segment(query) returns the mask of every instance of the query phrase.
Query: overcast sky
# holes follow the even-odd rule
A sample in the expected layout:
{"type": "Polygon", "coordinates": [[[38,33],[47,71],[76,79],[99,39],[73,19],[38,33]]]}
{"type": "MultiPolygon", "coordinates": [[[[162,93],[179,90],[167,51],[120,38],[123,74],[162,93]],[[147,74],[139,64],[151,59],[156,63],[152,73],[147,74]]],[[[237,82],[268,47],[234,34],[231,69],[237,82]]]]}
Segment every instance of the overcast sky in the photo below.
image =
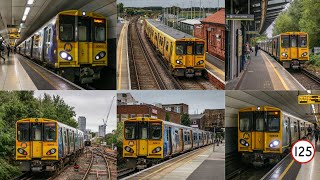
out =
{"type": "Polygon", "coordinates": [[[166,7],[177,6],[185,8],[191,7],[191,3],[192,5],[192,7],[199,7],[201,1],[201,7],[211,7],[209,8],[216,7],[225,7],[225,0],[180,0],[118,0],[117,3],[123,3],[124,5],[124,7],[142,7],[159,6],[166,7]]]}
{"type": "Polygon", "coordinates": [[[76,114],[75,118],[77,121],[79,116],[86,116],[86,129],[90,129],[94,131],[94,132],[98,132],[98,126],[103,124],[102,119],[105,119],[109,110],[111,102],[112,106],[107,124],[106,132],[111,133],[116,127],[116,97],[114,100],[112,104],[113,97],[116,96],[116,91],[70,91],[71,90],[65,91],[59,91],[53,90],[55,91],[35,91],[35,97],[43,97],[43,94],[46,93],[52,95],[58,95],[62,97],[67,104],[73,107],[76,114]]]}
{"type": "Polygon", "coordinates": [[[225,95],[224,91],[203,91],[205,90],[197,91],[186,90],[180,91],[175,90],[169,91],[164,90],[160,91],[139,91],[118,91],[121,92],[128,92],[140,103],[157,104],[155,103],[169,104],[184,103],[189,105],[189,114],[193,114],[196,112],[201,113],[205,109],[225,109],[225,95]]]}

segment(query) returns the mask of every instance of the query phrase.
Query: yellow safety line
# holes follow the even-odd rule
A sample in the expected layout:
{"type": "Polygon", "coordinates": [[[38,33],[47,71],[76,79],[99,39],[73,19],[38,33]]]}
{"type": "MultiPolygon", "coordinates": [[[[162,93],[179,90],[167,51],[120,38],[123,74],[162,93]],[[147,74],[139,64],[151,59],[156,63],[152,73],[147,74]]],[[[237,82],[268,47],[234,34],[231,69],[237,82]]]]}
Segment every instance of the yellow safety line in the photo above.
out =
{"type": "Polygon", "coordinates": [[[217,72],[219,74],[222,76],[226,75],[225,74],[222,70],[212,64],[208,62],[206,62],[206,66],[207,65],[217,72]]]}
{"type": "MultiPolygon", "coordinates": [[[[167,165],[159,169],[158,170],[151,173],[147,175],[142,178],[141,179],[141,180],[146,178],[166,168],[185,159],[189,157],[198,153],[200,154],[201,153],[208,149],[208,147],[205,148],[199,152],[197,151],[191,154],[190,154],[187,156],[178,160],[167,165]]],[[[186,163],[189,162],[188,160],[186,163]]]]}
{"type": "Polygon", "coordinates": [[[118,59],[117,63],[118,62],[120,63],[119,65],[119,70],[118,68],[119,73],[118,82],[118,90],[122,89],[121,88],[121,79],[122,71],[121,73],[122,65],[122,54],[124,39],[123,35],[124,37],[124,33],[125,25],[127,24],[125,24],[122,30],[120,35],[121,37],[121,43],[119,42],[118,41],[119,45],[119,51],[120,51],[119,55],[120,62],[119,61],[118,59]]]}
{"type": "Polygon", "coordinates": [[[61,89],[59,88],[61,87],[56,86],[56,84],[51,81],[46,77],[44,76],[36,69],[29,64],[28,60],[25,61],[27,65],[35,71],[44,79],[57,90],[61,89]]]}
{"type": "Polygon", "coordinates": [[[282,180],[285,175],[288,171],[294,162],[294,161],[293,159],[290,163],[281,175],[280,174],[279,180],[282,180]]]}
{"type": "Polygon", "coordinates": [[[288,86],[287,85],[283,79],[280,75],[279,73],[275,68],[275,67],[267,56],[262,52],[261,54],[266,58],[271,65],[276,74],[280,80],[283,85],[285,89],[285,90],[289,90],[288,86]]]}

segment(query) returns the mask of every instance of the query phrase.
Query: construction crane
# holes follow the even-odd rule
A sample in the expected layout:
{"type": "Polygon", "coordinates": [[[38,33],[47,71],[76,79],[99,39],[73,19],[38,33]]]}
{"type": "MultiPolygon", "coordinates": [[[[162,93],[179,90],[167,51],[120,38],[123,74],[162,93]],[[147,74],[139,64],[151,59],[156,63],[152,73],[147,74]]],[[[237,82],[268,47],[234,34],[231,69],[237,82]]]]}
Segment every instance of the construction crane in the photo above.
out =
{"type": "Polygon", "coordinates": [[[107,123],[110,113],[113,103],[113,102],[115,98],[115,96],[113,96],[113,98],[111,102],[111,104],[109,108],[108,112],[105,119],[102,119],[104,124],[102,125],[104,125],[104,129],[106,129],[107,123]]]}

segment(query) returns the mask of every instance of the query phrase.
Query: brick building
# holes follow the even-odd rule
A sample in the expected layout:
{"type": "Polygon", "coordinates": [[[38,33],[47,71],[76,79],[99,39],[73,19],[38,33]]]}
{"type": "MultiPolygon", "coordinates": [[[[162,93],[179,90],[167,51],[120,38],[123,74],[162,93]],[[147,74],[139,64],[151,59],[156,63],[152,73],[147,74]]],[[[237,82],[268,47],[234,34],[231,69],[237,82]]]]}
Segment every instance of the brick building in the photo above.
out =
{"type": "Polygon", "coordinates": [[[225,9],[223,8],[221,9],[215,13],[207,17],[202,20],[200,25],[195,25],[194,33],[195,37],[200,38],[206,40],[207,49],[208,53],[222,60],[225,60],[225,9]]]}
{"type": "Polygon", "coordinates": [[[202,129],[204,129],[204,122],[203,117],[204,119],[204,114],[193,114],[189,115],[189,116],[191,123],[191,127],[202,129]]]}
{"type": "Polygon", "coordinates": [[[204,124],[204,129],[207,130],[213,130],[213,127],[217,127],[220,128],[225,127],[225,110],[223,109],[207,109],[203,112],[204,116],[203,118],[204,124]]]}
{"type": "Polygon", "coordinates": [[[175,112],[181,114],[188,114],[189,108],[188,110],[189,106],[188,105],[183,103],[178,103],[180,104],[163,104],[161,105],[165,110],[175,112]]]}
{"type": "Polygon", "coordinates": [[[147,104],[142,104],[138,105],[118,105],[117,108],[117,122],[121,122],[129,118],[138,117],[151,117],[158,118],[164,120],[166,119],[166,115],[167,113],[169,117],[169,121],[174,123],[181,124],[181,115],[182,114],[171,111],[167,111],[164,109],[153,105],[147,104]]]}

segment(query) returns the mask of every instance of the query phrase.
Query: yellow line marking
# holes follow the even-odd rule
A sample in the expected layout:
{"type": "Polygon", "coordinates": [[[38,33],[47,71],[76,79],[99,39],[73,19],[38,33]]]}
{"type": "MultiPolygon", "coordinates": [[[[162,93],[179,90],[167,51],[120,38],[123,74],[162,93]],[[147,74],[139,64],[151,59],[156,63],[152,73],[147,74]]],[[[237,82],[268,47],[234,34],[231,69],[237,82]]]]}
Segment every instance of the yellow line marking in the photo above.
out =
{"type": "Polygon", "coordinates": [[[285,175],[288,171],[294,162],[294,161],[293,159],[290,163],[281,175],[280,174],[279,180],[282,180],[285,175]]]}
{"type": "MultiPolygon", "coordinates": [[[[151,173],[147,175],[142,178],[139,179],[144,179],[164,169],[170,166],[183,160],[189,157],[198,153],[200,154],[201,153],[207,150],[210,146],[207,147],[203,149],[204,150],[193,152],[195,153],[190,154],[187,156],[183,158],[169,164],[159,169],[158,170],[151,173]]],[[[188,160],[186,163],[189,162],[188,160]]]]}
{"type": "Polygon", "coordinates": [[[222,76],[226,75],[225,74],[225,72],[224,72],[220,69],[212,64],[208,62],[204,63],[211,68],[216,72],[222,76]]]}
{"type": "Polygon", "coordinates": [[[29,63],[27,59],[26,61],[25,61],[27,65],[35,71],[44,79],[57,90],[61,89],[60,88],[59,86],[55,86],[57,85],[51,81],[46,77],[44,76],[36,69],[29,64],[30,62],[29,63]]]}
{"type": "Polygon", "coordinates": [[[263,53],[261,53],[265,58],[265,59],[269,60],[268,61],[271,65],[276,74],[280,80],[285,89],[285,90],[289,90],[288,86],[287,85],[283,79],[280,75],[278,71],[276,70],[274,65],[272,63],[270,59],[263,53]]]}
{"type": "Polygon", "coordinates": [[[122,56],[123,50],[124,36],[124,32],[126,28],[126,24],[124,24],[124,28],[123,26],[120,36],[121,42],[119,39],[118,49],[119,51],[118,58],[117,62],[119,62],[119,66],[118,70],[119,74],[118,79],[118,88],[116,89],[120,90],[121,88],[121,82],[122,70],[121,72],[122,64],[122,56]]]}

